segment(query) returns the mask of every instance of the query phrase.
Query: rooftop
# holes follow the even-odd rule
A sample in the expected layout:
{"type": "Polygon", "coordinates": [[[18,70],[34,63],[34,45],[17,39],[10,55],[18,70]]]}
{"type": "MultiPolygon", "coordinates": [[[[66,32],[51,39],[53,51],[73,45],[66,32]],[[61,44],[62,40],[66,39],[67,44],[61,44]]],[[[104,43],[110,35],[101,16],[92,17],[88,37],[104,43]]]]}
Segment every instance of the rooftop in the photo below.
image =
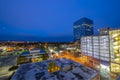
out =
{"type": "Polygon", "coordinates": [[[89,19],[85,17],[82,18],[74,22],[74,25],[79,25],[84,23],[89,24],[93,24],[93,20],[89,19]]]}
{"type": "Polygon", "coordinates": [[[35,48],[30,50],[30,54],[45,54],[46,52],[46,50],[44,49],[35,48]]]}
{"type": "Polygon", "coordinates": [[[51,61],[52,60],[46,60],[42,62],[34,63],[30,63],[21,65],[18,69],[13,76],[11,80],[24,80],[22,79],[27,80],[49,80],[47,79],[52,80],[74,80],[72,79],[77,80],[81,79],[84,80],[89,80],[94,77],[98,74],[98,72],[90,68],[84,66],[71,60],[65,59],[56,59],[53,61],[62,68],[62,66],[66,64],[68,65],[72,65],[71,69],[70,69],[66,71],[62,71],[61,69],[58,71],[53,73],[49,73],[48,70],[48,66],[51,61]]]}
{"type": "Polygon", "coordinates": [[[25,56],[30,54],[30,52],[28,51],[23,52],[20,56],[25,56]]]}
{"type": "Polygon", "coordinates": [[[38,48],[32,48],[34,49],[30,49],[33,50],[41,50],[38,48]]]}

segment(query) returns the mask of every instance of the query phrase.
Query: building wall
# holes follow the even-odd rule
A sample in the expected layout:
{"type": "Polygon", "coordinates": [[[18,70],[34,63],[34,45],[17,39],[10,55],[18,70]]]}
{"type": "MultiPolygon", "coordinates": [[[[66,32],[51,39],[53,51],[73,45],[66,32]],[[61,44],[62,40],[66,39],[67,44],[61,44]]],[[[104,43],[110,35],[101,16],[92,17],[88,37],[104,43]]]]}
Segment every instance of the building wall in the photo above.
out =
{"type": "Polygon", "coordinates": [[[101,57],[99,56],[100,52],[100,45],[99,40],[99,36],[93,36],[92,40],[93,42],[93,47],[92,45],[93,49],[93,57],[97,59],[98,59],[101,57]]]}
{"type": "Polygon", "coordinates": [[[100,43],[99,41],[100,47],[99,51],[100,49],[100,60],[106,61],[110,61],[110,54],[109,45],[110,47],[109,40],[109,36],[100,36],[99,39],[100,43]]]}
{"type": "Polygon", "coordinates": [[[81,40],[81,49],[83,54],[90,56],[95,58],[100,60],[100,72],[101,70],[102,74],[109,74],[112,76],[110,77],[108,75],[108,78],[112,78],[110,79],[116,80],[116,79],[120,73],[120,29],[115,29],[117,30],[109,30],[109,34],[104,33],[104,34],[102,33],[98,36],[92,36],[82,37],[81,40]],[[101,63],[102,61],[106,61],[111,64],[109,65],[111,66],[104,64],[101,63]],[[91,52],[92,52],[92,56],[91,56],[91,52]],[[104,71],[105,73],[102,72],[104,71]],[[91,49],[93,50],[90,50],[91,49]]]}
{"type": "Polygon", "coordinates": [[[111,67],[110,65],[111,69],[111,74],[115,76],[113,77],[117,77],[120,73],[120,30],[113,30],[109,32],[110,38],[110,45],[111,59],[111,67]]]}
{"type": "Polygon", "coordinates": [[[81,46],[82,54],[84,54],[90,57],[88,57],[89,59],[88,58],[89,62],[90,63],[85,64],[90,66],[87,67],[90,67],[99,71],[100,71],[101,79],[102,80],[108,80],[106,79],[110,80],[110,75],[109,77],[110,71],[110,66],[109,68],[110,64],[109,63],[110,59],[110,55],[109,44],[110,46],[109,41],[109,35],[101,35],[97,36],[92,36],[82,37],[81,40],[81,46]]]}
{"type": "Polygon", "coordinates": [[[103,35],[105,36],[94,36],[82,37],[81,40],[81,47],[82,53],[95,58],[98,59],[105,61],[109,61],[110,59],[110,55],[109,57],[110,52],[109,47],[109,36],[107,35],[103,35]]]}

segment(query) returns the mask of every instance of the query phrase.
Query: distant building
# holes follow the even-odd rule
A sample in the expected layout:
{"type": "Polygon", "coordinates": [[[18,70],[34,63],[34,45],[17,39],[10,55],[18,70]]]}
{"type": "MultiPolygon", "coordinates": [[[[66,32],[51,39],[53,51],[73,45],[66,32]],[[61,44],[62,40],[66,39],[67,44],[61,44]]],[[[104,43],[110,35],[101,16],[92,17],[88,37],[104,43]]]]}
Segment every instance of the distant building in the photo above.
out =
{"type": "Polygon", "coordinates": [[[74,41],[80,41],[81,37],[85,36],[89,36],[94,34],[93,27],[93,21],[87,18],[84,17],[80,19],[75,22],[74,21],[73,27],[74,37],[74,41]]]}
{"type": "Polygon", "coordinates": [[[44,49],[34,48],[30,50],[29,51],[31,55],[41,54],[45,54],[46,52],[44,49]]]}
{"type": "Polygon", "coordinates": [[[17,64],[21,64],[28,63],[31,61],[29,60],[31,59],[27,58],[30,54],[30,52],[28,51],[26,51],[22,53],[17,59],[17,64]]]}
{"type": "Polygon", "coordinates": [[[17,60],[17,64],[20,64],[32,62],[39,62],[43,60],[47,60],[49,56],[48,55],[45,50],[37,49],[39,48],[35,48],[29,51],[24,52],[19,56],[17,60]]]}
{"type": "Polygon", "coordinates": [[[99,29],[99,35],[109,35],[109,31],[112,30],[111,28],[107,27],[108,28],[103,28],[99,29]]]}

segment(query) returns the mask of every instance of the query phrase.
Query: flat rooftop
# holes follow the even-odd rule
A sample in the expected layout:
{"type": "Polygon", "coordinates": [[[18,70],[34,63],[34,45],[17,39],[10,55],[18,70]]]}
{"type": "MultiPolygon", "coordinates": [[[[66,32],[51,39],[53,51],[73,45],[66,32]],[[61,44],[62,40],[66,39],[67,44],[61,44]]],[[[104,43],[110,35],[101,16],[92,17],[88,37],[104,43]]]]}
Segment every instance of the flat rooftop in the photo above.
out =
{"type": "Polygon", "coordinates": [[[66,71],[64,71],[61,69],[60,70],[53,73],[49,73],[48,70],[48,66],[49,64],[52,60],[47,60],[40,62],[34,63],[30,63],[21,65],[12,77],[12,79],[10,80],[89,80],[93,78],[97,75],[98,75],[98,72],[90,68],[83,66],[83,65],[68,59],[57,59],[53,60],[55,63],[62,68],[63,67],[69,65],[73,66],[72,67],[72,68],[66,71]]]}

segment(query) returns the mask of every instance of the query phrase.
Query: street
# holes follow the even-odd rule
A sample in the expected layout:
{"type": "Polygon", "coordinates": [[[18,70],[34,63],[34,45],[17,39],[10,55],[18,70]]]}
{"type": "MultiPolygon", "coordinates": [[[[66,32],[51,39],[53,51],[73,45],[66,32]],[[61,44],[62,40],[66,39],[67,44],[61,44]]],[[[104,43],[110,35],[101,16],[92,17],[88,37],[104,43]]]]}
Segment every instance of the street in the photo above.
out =
{"type": "Polygon", "coordinates": [[[15,64],[16,66],[16,62],[17,56],[16,55],[12,55],[10,56],[5,56],[1,58],[0,59],[0,80],[6,80],[10,77],[13,72],[12,71],[8,71],[10,67],[14,66],[15,64]]]}

